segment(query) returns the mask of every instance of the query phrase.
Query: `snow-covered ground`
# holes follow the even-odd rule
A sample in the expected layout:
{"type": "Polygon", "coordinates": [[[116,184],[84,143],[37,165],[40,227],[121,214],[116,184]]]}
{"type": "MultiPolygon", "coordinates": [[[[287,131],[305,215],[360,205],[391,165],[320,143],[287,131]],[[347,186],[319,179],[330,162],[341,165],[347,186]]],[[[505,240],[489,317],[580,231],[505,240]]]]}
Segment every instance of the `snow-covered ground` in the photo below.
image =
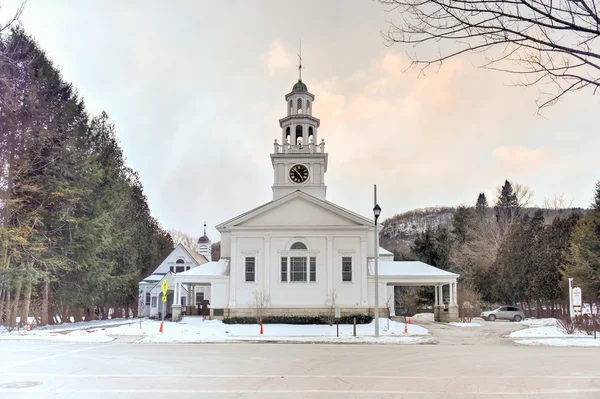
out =
{"type": "Polygon", "coordinates": [[[593,337],[577,330],[572,334],[567,334],[560,329],[556,324],[557,320],[553,318],[547,318],[545,319],[528,319],[519,323],[530,327],[528,328],[513,332],[508,336],[515,339],[515,343],[534,346],[573,346],[596,347],[600,347],[600,339],[594,341],[593,337]]]}
{"type": "Polygon", "coordinates": [[[541,319],[529,318],[517,323],[518,324],[524,325],[532,327],[549,326],[555,326],[556,324],[557,319],[553,318],[543,318],[541,319]]]}
{"type": "Polygon", "coordinates": [[[263,335],[259,333],[261,328],[257,325],[228,325],[216,320],[204,320],[199,317],[186,317],[180,323],[164,322],[163,333],[159,333],[160,321],[146,320],[140,324],[138,321],[113,327],[88,323],[79,323],[81,329],[62,335],[58,329],[36,329],[30,332],[20,331],[0,334],[0,339],[48,340],[78,342],[107,342],[113,340],[115,336],[139,336],[139,343],[205,342],[250,341],[333,342],[347,343],[354,342],[395,343],[404,344],[432,342],[428,330],[415,324],[408,325],[408,334],[404,334],[404,324],[390,321],[384,318],[380,318],[380,337],[373,337],[374,324],[357,325],[357,337],[352,336],[353,325],[339,325],[339,337],[336,336],[336,326],[320,325],[295,325],[269,324],[263,325],[263,335]]]}
{"type": "Polygon", "coordinates": [[[593,337],[586,336],[585,338],[559,338],[537,339],[532,339],[516,340],[515,342],[520,344],[534,346],[558,346],[563,347],[567,346],[586,347],[600,347],[600,339],[593,340],[593,337]]]}
{"type": "Polygon", "coordinates": [[[461,327],[481,327],[482,325],[480,323],[472,322],[469,323],[465,322],[450,322],[449,325],[461,327]]]}

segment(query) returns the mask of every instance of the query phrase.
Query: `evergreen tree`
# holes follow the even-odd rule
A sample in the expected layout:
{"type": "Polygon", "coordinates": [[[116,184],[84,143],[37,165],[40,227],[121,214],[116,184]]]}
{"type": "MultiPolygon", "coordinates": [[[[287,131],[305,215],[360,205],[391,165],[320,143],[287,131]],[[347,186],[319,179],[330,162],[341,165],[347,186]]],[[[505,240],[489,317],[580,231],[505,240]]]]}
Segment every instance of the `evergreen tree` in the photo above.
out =
{"type": "Polygon", "coordinates": [[[600,211],[600,180],[596,182],[595,188],[595,192],[591,207],[592,209],[600,211]]]}
{"type": "Polygon", "coordinates": [[[457,241],[458,245],[462,245],[467,241],[470,228],[471,221],[472,215],[472,209],[461,205],[456,210],[453,215],[452,224],[453,228],[452,232],[457,241]]]}
{"type": "Polygon", "coordinates": [[[476,203],[475,210],[476,215],[480,218],[484,218],[486,216],[488,208],[488,203],[486,198],[485,193],[480,193],[478,196],[476,203]]]}
{"type": "Polygon", "coordinates": [[[495,205],[495,211],[496,219],[501,231],[502,235],[505,235],[508,231],[510,225],[516,221],[520,215],[520,210],[521,212],[519,201],[511,183],[507,179],[499,191],[499,195],[495,205]]]}

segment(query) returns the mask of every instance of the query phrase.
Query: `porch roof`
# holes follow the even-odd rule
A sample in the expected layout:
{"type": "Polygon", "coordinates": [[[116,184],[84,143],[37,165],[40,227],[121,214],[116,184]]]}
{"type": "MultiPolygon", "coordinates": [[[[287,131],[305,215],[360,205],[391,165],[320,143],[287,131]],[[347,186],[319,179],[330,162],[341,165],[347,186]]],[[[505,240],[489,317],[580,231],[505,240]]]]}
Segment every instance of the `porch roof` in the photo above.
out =
{"type": "Polygon", "coordinates": [[[227,261],[223,260],[217,261],[212,261],[183,272],[174,274],[174,276],[179,280],[183,278],[195,276],[218,277],[225,277],[229,276],[229,265],[227,261]]]}
{"type": "MultiPolygon", "coordinates": [[[[423,285],[434,283],[440,283],[455,282],[460,275],[443,270],[419,261],[380,261],[378,264],[378,277],[392,283],[408,283],[413,284],[424,283],[423,285]]],[[[372,279],[374,275],[374,263],[369,261],[368,274],[372,279]]]]}

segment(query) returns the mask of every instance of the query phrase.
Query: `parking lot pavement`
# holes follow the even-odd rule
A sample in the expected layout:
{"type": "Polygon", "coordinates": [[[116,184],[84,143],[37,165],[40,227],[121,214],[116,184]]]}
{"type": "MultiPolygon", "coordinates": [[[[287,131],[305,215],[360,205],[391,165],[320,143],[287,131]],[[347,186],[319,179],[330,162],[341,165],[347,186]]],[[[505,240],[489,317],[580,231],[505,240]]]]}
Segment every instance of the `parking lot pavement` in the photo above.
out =
{"type": "Polygon", "coordinates": [[[600,398],[600,370],[597,366],[597,354],[595,350],[579,349],[506,346],[500,348],[491,345],[486,352],[480,345],[430,345],[422,346],[279,344],[140,344],[122,343],[92,344],[63,344],[20,342],[0,342],[2,361],[0,368],[0,398],[163,398],[167,397],[234,398],[433,398],[448,397],[465,398],[488,397],[584,398],[600,398]]]}
{"type": "Polygon", "coordinates": [[[503,320],[497,320],[493,322],[485,321],[477,317],[472,321],[482,325],[479,327],[460,327],[449,325],[445,323],[440,323],[422,319],[413,321],[428,329],[431,335],[435,338],[439,345],[467,345],[490,346],[498,346],[515,345],[512,340],[507,338],[511,332],[527,328],[526,325],[503,320]]]}

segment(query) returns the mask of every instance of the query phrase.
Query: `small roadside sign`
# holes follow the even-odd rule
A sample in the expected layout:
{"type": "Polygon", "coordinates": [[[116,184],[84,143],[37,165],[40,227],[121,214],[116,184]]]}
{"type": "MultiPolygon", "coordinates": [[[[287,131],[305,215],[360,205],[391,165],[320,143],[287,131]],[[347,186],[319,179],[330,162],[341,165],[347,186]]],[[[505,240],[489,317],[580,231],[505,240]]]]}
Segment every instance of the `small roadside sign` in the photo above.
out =
{"type": "Polygon", "coordinates": [[[163,280],[162,287],[161,285],[163,295],[167,295],[166,294],[168,290],[168,284],[166,280],[167,279],[163,280]]]}
{"type": "Polygon", "coordinates": [[[162,297],[162,302],[167,302],[167,297],[168,296],[164,295],[162,297]]]}
{"type": "Polygon", "coordinates": [[[335,318],[338,319],[342,316],[341,315],[340,309],[341,308],[337,307],[335,309],[335,318]]]}
{"type": "Polygon", "coordinates": [[[576,287],[572,289],[573,301],[573,306],[577,306],[581,307],[582,305],[582,292],[581,288],[577,287],[576,287]]]}

